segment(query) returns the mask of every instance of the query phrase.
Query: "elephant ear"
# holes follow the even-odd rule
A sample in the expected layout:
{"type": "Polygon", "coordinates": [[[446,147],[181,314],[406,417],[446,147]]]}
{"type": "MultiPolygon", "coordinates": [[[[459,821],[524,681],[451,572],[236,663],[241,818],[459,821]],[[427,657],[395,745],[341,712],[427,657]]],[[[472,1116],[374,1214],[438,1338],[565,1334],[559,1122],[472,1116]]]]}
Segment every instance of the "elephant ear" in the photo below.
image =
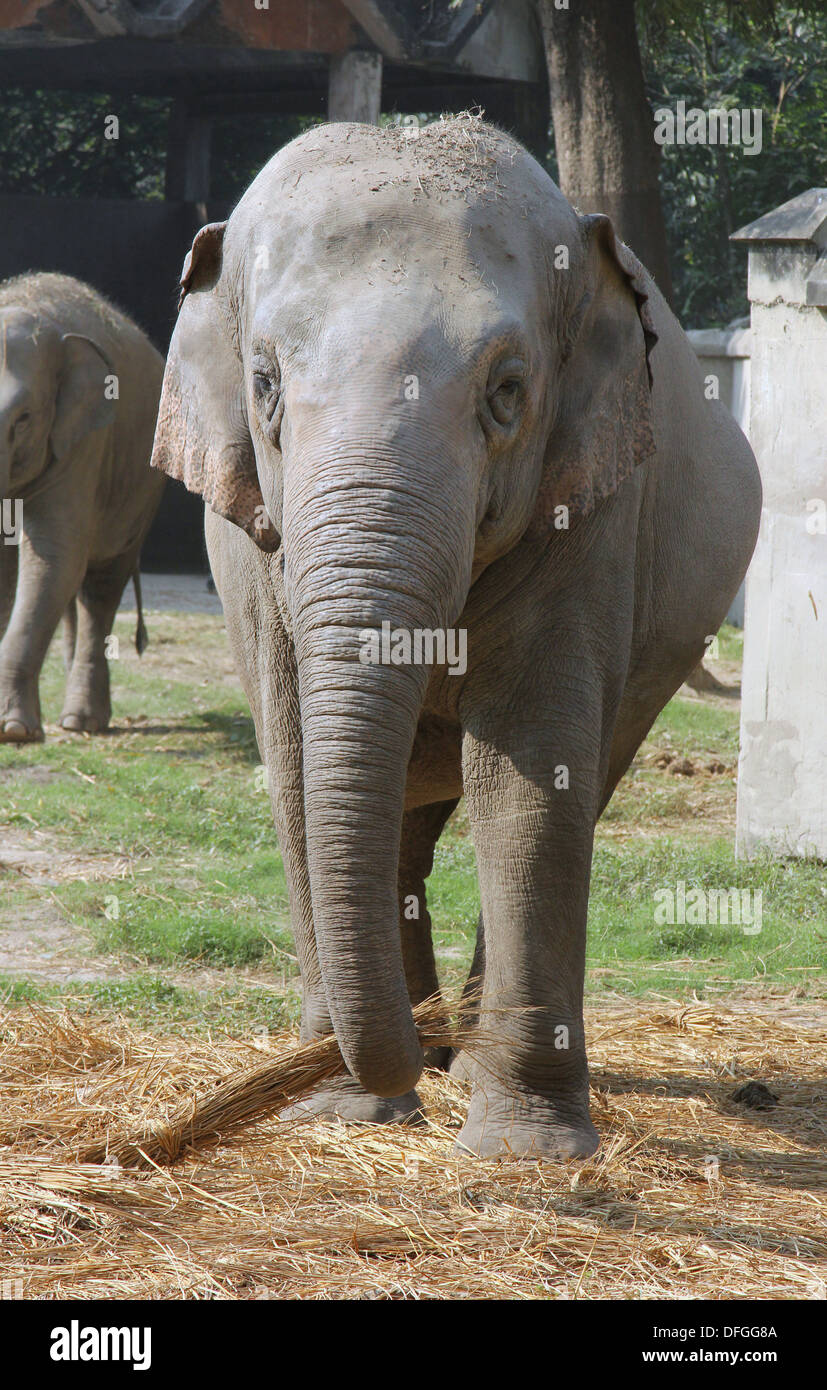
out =
{"type": "Polygon", "coordinates": [[[50,438],[52,452],[58,460],[65,458],[88,434],[106,427],[114,421],[117,401],[111,397],[108,388],[114,385],[116,375],[112,363],[97,343],[82,334],[68,333],[61,336],[62,361],[50,438]]]}
{"type": "Polygon", "coordinates": [[[591,215],[580,218],[586,241],[586,286],[564,334],[562,367],[558,380],[558,403],[546,451],[532,530],[542,535],[553,529],[562,514],[556,509],[566,506],[569,517],[585,516],[614,492],[636,467],[655,452],[651,397],[652,375],[649,355],[658,339],[648,305],[645,271],[629,249],[616,238],[608,216],[591,215]]]}
{"type": "Polygon", "coordinates": [[[213,223],[199,230],[183,265],[178,317],[170,345],[163,381],[151,466],[184,483],[188,490],[200,494],[213,511],[242,528],[263,551],[275,551],[281,541],[268,515],[260,489],[246,409],[242,363],[231,337],[231,311],[222,277],[224,223],[213,223]]]}

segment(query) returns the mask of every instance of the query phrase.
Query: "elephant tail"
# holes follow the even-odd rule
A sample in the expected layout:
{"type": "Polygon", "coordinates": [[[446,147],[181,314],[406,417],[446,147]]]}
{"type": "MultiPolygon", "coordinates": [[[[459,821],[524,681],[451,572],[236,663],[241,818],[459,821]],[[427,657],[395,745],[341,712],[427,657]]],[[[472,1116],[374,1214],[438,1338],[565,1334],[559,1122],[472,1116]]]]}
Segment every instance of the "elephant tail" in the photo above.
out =
{"type": "Polygon", "coordinates": [[[140,570],[137,566],[132,576],[137,612],[137,621],[135,635],[135,645],[137,653],[140,657],[148,645],[149,639],[143,617],[140,575],[140,570]]]}

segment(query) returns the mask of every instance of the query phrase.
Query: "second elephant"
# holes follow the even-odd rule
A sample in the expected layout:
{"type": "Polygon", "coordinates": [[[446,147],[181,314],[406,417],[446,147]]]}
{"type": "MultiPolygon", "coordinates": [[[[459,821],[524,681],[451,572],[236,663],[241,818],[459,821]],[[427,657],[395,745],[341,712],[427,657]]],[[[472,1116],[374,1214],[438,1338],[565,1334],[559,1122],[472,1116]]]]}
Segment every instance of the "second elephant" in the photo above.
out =
{"type": "MultiPolygon", "coordinates": [[[[0,742],[27,742],[43,738],[38,686],[41,667],[60,618],[65,614],[67,683],[60,723],[65,730],[99,732],[107,728],[111,713],[109,675],[105,647],[126,582],[137,573],[141,546],[160,501],[164,481],[148,467],[163,370],[163,359],[136,325],[89,286],[64,275],[37,272],[0,284],[0,497],[3,501],[4,530],[0,547],[0,742]]],[[[139,604],[138,649],[143,638],[139,604]]]]}

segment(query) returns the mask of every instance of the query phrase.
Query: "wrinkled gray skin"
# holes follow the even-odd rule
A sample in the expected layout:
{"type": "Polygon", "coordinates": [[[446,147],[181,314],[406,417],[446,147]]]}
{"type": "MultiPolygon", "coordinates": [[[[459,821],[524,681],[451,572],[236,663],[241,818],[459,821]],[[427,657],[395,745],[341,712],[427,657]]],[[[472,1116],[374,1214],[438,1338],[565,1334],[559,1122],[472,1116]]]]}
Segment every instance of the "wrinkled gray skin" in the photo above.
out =
{"type": "Polygon", "coordinates": [[[438,834],[464,791],[478,864],[483,919],[471,979],[484,978],[480,1021],[500,1039],[485,1064],[456,1059],[474,1087],[460,1145],[477,1154],[589,1155],[598,1141],[589,1113],[582,1007],[586,920],[594,824],[656,715],[702,655],[742,578],[755,542],[761,502],[757,469],[745,439],[722,406],[706,400],[692,348],[647,274],[614,237],[606,218],[580,218],[533,159],[509,137],[467,118],[423,130],[415,141],[358,124],[317,127],[283,149],[257,177],[226,225],[202,230],[184,269],[185,296],[170,351],[153,461],[206,496],[208,550],[270,783],[303,979],[303,1038],[335,1032],[353,1079],[316,1097],[310,1109],[357,1119],[412,1118],[423,1057],[409,1006],[438,990],[424,888],[438,834]],[[466,627],[469,669],[462,678],[437,667],[359,664],[360,632],[387,620],[395,628],[466,627]],[[418,923],[404,920],[399,901],[414,893],[423,905],[418,923]],[[643,333],[648,307],[658,336],[643,333]],[[415,375],[419,399],[405,397],[415,375]]]}
{"type": "Polygon", "coordinates": [[[91,288],[69,277],[45,273],[25,275],[0,284],[0,499],[22,499],[22,538],[19,546],[0,544],[0,742],[25,742],[43,739],[38,687],[41,667],[59,620],[65,615],[64,651],[68,681],[60,721],[66,730],[94,732],[106,730],[111,712],[106,644],[126,581],[137,571],[141,545],[161,498],[164,481],[148,467],[164,362],[142,332],[91,288]],[[107,399],[107,379],[116,376],[119,399],[107,399]]]}

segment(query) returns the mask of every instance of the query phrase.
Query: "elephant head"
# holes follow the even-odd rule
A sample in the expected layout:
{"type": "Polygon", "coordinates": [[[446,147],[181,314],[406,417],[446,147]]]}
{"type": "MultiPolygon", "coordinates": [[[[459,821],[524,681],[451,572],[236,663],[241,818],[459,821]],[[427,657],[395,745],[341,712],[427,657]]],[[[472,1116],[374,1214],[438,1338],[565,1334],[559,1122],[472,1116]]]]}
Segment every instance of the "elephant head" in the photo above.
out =
{"type": "Polygon", "coordinates": [[[648,353],[654,339],[646,313],[643,271],[603,217],[579,217],[535,161],[515,141],[476,120],[455,120],[422,129],[415,140],[357,124],[317,127],[280,151],[258,176],[228,221],[201,230],[184,265],[181,305],[165,375],[153,460],[240,528],[282,568],[285,603],[297,658],[303,741],[305,817],[314,924],[331,1017],[349,1070],[374,1094],[396,1097],[414,1085],[423,1061],[404,984],[398,925],[397,868],[407,766],[429,674],[421,665],[363,664],[361,634],[386,622],[403,630],[449,628],[458,622],[477,576],[517,545],[554,545],[562,507],[577,525],[616,490],[653,448],[648,353]]]}
{"type": "Polygon", "coordinates": [[[115,404],[106,389],[107,378],[115,372],[104,350],[86,335],[63,331],[45,315],[13,302],[13,281],[0,299],[0,497],[26,496],[50,463],[66,458],[87,435],[108,425],[114,418],[115,404]]]}

